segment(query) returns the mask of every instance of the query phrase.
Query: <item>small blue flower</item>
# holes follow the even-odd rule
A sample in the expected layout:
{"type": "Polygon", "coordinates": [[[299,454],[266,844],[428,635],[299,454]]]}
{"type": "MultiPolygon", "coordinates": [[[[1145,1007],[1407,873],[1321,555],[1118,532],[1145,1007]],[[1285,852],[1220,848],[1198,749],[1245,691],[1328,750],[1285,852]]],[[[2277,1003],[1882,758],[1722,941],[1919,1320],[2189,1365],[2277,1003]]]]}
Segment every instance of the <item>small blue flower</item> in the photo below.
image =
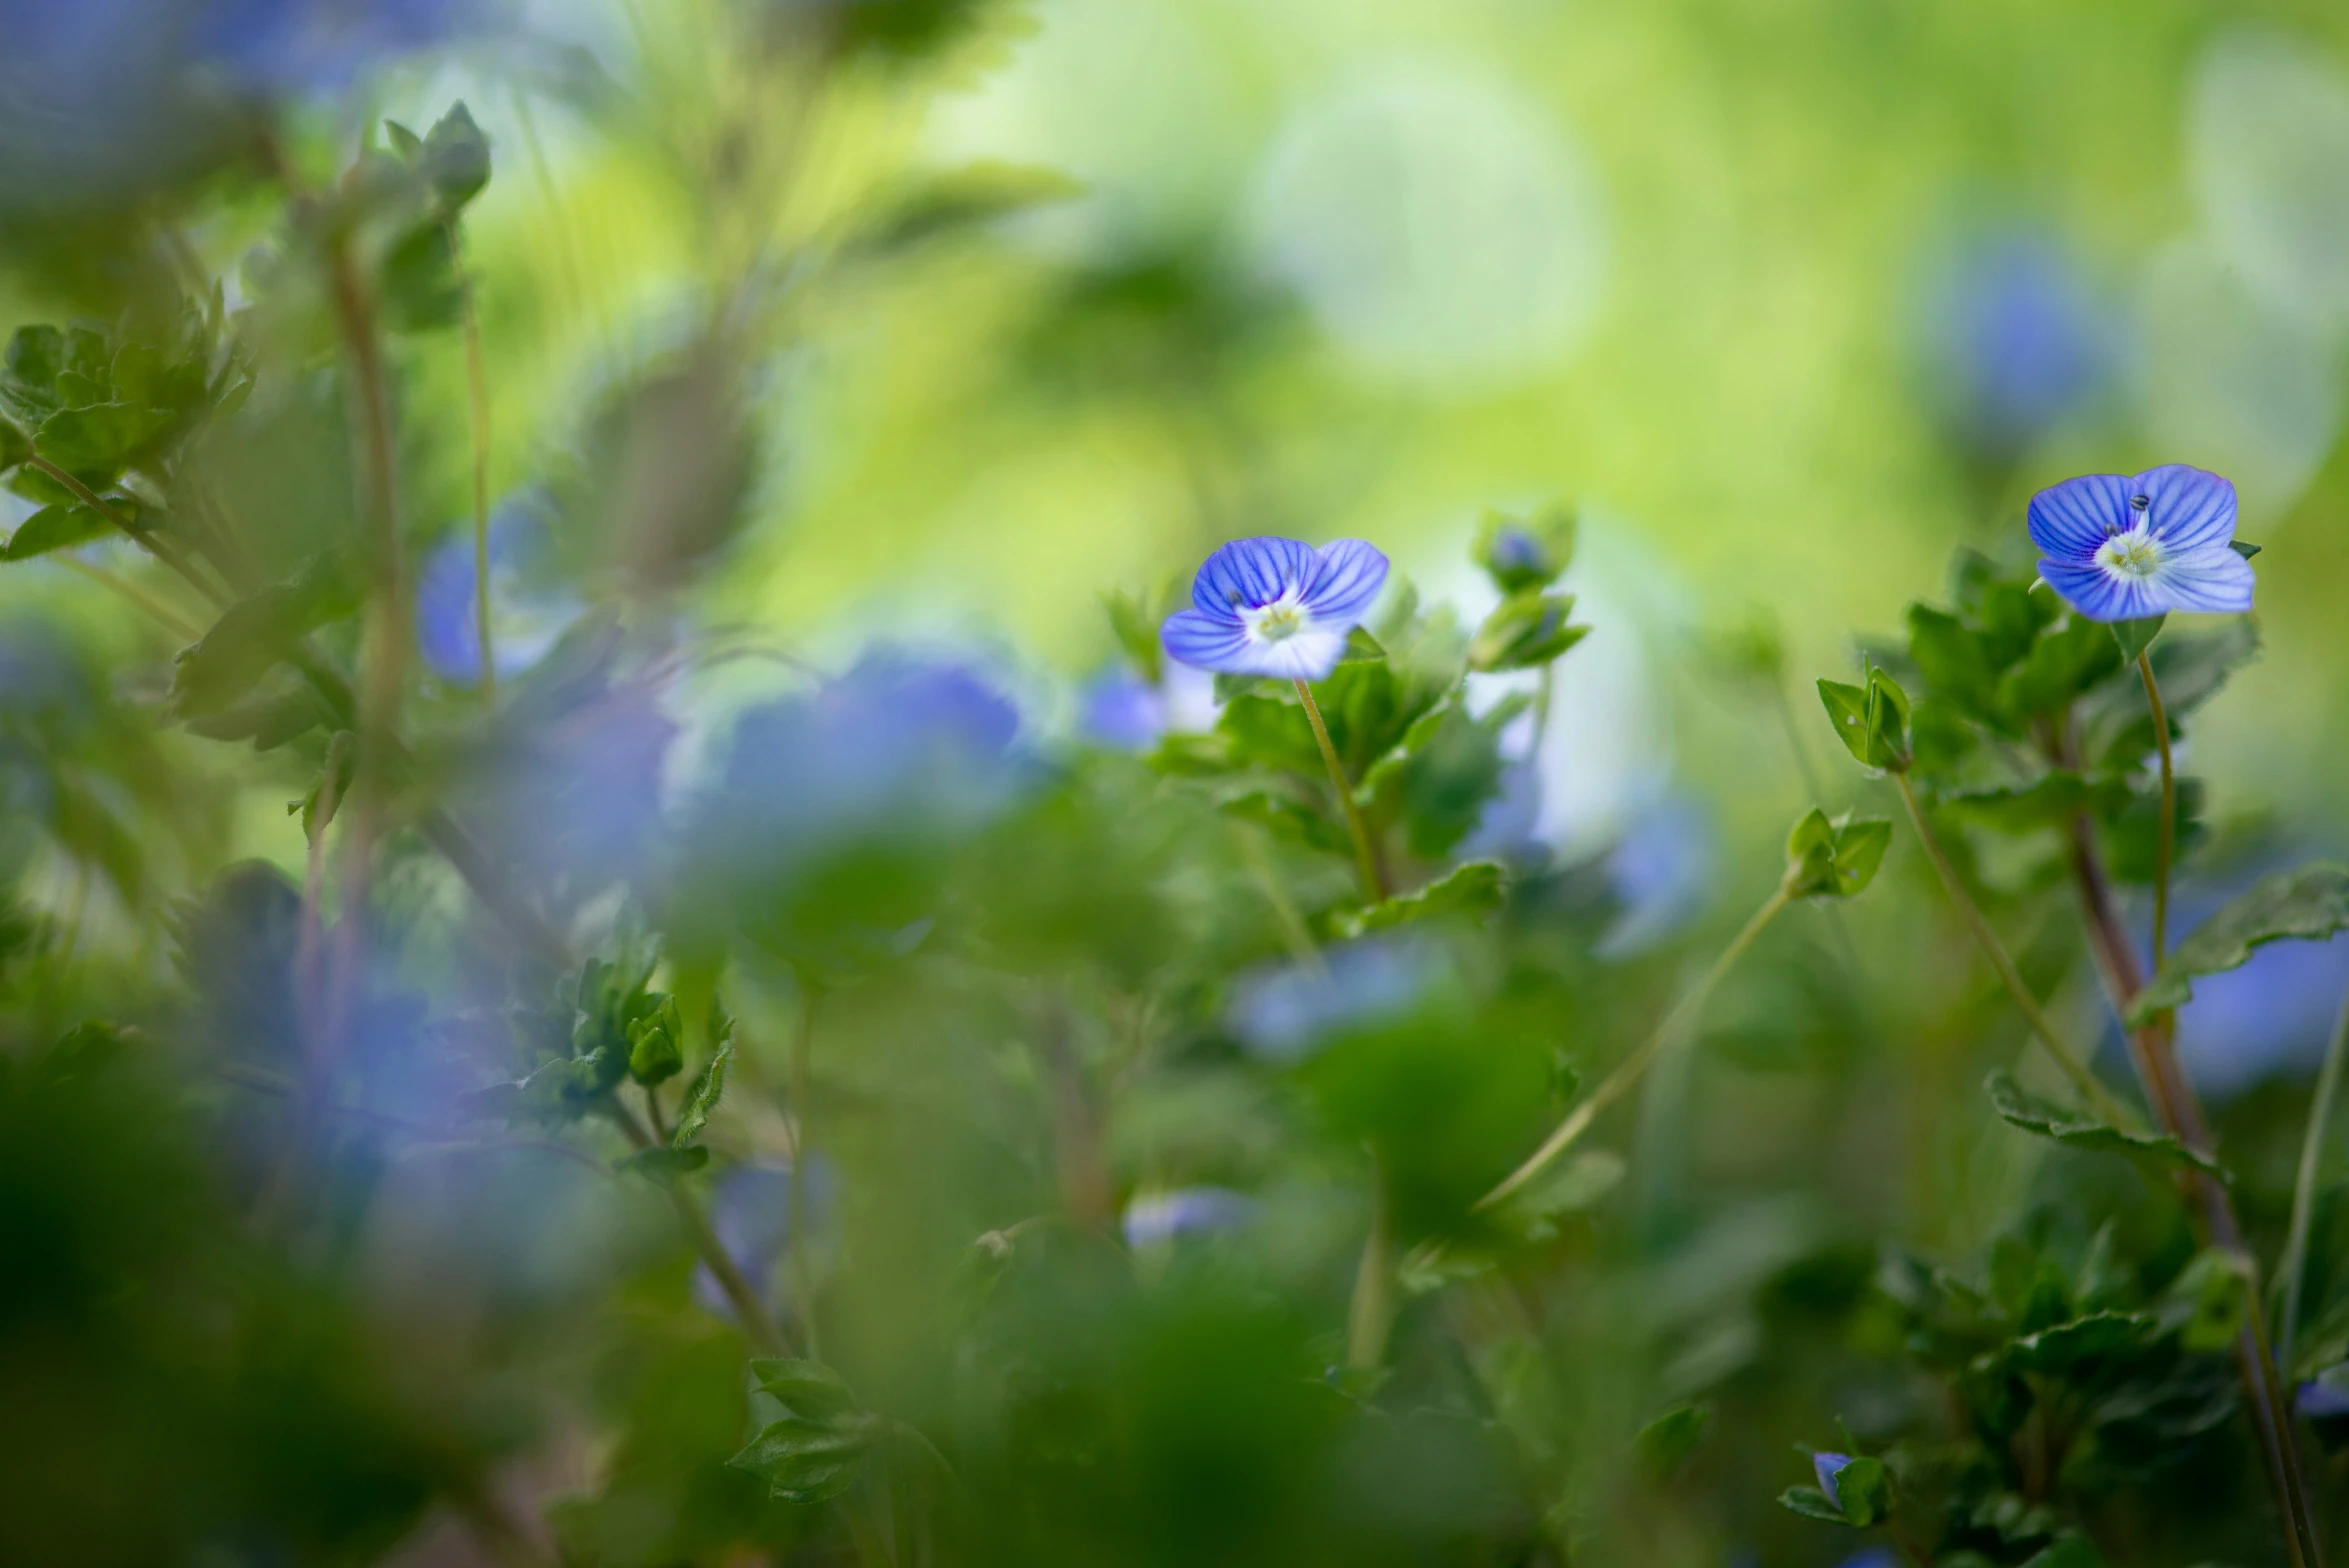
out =
{"type": "Polygon", "coordinates": [[[2303,1418],[2313,1420],[2330,1420],[2349,1416],[2349,1394],[2321,1378],[2299,1383],[2295,1396],[2295,1410],[2303,1418]]]}
{"type": "MultiPolygon", "coordinates": [[[[716,1179],[709,1208],[710,1227],[762,1301],[772,1310],[785,1305],[776,1291],[776,1279],[789,1245],[793,1171],[787,1166],[753,1162],[737,1165],[716,1179]]],[[[838,1241],[834,1219],[839,1181],[832,1163],[820,1155],[810,1154],[806,1197],[807,1241],[819,1269],[828,1267],[838,1241]]],[[[706,1264],[697,1264],[691,1281],[695,1298],[713,1314],[731,1318],[734,1310],[721,1285],[706,1264]]]]}
{"type": "Polygon", "coordinates": [[[2040,574],[2079,614],[2103,622],[2143,619],[2176,611],[2239,612],[2251,608],[2254,580],[2248,562],[2231,548],[2237,513],[2235,489],[2227,479],[2187,465],[2168,464],[2134,476],[2087,475],[2038,492],[2028,506],[2028,527],[2041,552],[2040,574]]]}
{"type": "MultiPolygon", "coordinates": [[[[488,544],[493,648],[500,681],[520,673],[543,657],[583,608],[575,595],[533,579],[551,541],[544,493],[533,491],[503,501],[491,517],[488,544]]],[[[470,526],[456,530],[425,557],[419,573],[416,595],[416,644],[424,661],[440,679],[459,685],[478,685],[481,675],[474,541],[470,526]]]]}
{"type": "Polygon", "coordinates": [[[1820,1490],[1832,1505],[1840,1510],[1842,1506],[1837,1485],[1837,1478],[1843,1469],[1852,1463],[1851,1455],[1818,1450],[1813,1454],[1814,1470],[1820,1490]]]}
{"type": "Polygon", "coordinates": [[[1133,672],[1115,668],[1094,679],[1083,691],[1080,727],[1087,738],[1103,746],[1121,751],[1146,751],[1156,744],[1166,728],[1165,700],[1159,689],[1133,672]]]}
{"type": "Polygon", "coordinates": [[[1336,1035],[1380,1023],[1415,1006],[1436,980],[1437,957],[1425,943],[1393,936],[1366,938],[1327,950],[1317,966],[1287,965],[1253,973],[1238,983],[1229,1010],[1228,1026],[1245,1047],[1276,1064],[1300,1061],[1336,1035]]]}
{"type": "Polygon", "coordinates": [[[2051,237],[2028,227],[1976,235],[1943,259],[1931,296],[1928,347],[1943,403],[1961,435],[1991,452],[2013,452],[2086,401],[2109,375],[2114,360],[2111,324],[2067,251],[2051,237]]]}
{"type": "Polygon", "coordinates": [[[1175,612],[1165,623],[1161,640],[1170,658],[1217,673],[1315,681],[1325,678],[1339,664],[1350,633],[1376,598],[1388,574],[1388,559],[1374,547],[1360,540],[1338,540],[1317,550],[1297,540],[1258,536],[1229,542],[1210,555],[1193,582],[1194,609],[1175,612]]]}
{"type": "Polygon", "coordinates": [[[1257,1201],[1242,1192],[1215,1186],[1197,1186],[1135,1196],[1127,1205],[1121,1223],[1128,1248],[1138,1249],[1187,1237],[1227,1232],[1243,1227],[1256,1216],[1257,1201]]]}

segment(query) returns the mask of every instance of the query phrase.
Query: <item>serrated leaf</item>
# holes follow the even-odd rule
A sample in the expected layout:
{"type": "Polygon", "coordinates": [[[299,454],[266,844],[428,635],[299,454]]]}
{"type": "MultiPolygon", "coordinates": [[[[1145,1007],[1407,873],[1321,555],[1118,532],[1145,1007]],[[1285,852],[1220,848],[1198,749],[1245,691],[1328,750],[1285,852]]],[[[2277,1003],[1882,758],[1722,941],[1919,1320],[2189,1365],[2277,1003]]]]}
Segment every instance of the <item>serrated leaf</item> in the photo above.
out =
{"type": "Polygon", "coordinates": [[[1505,900],[1509,879],[1507,869],[1498,863],[1482,860],[1465,862],[1434,883],[1363,909],[1341,913],[1331,922],[1336,935],[1349,939],[1419,921],[1443,918],[1478,919],[1498,909],[1505,900]]]}
{"type": "Polygon", "coordinates": [[[1817,1521],[1847,1527],[1849,1523],[1842,1511],[1815,1487],[1797,1486],[1788,1489],[1779,1496],[1779,1505],[1800,1516],[1817,1521]]]}
{"type": "Polygon", "coordinates": [[[2019,1370],[2060,1378],[2088,1361],[2125,1354],[2152,1340],[2160,1326],[2154,1318],[2144,1314],[2104,1311],[2079,1318],[2012,1340],[2006,1350],[2011,1363],[2019,1370]]]}
{"type": "Polygon", "coordinates": [[[60,549],[72,548],[105,536],[114,531],[111,523],[94,509],[78,503],[46,506],[25,520],[0,550],[0,559],[13,561],[33,558],[60,549]]]}
{"type": "Polygon", "coordinates": [[[735,1023],[718,999],[713,998],[711,1010],[711,1033],[716,1045],[712,1057],[689,1083],[682,1102],[671,1141],[673,1147],[684,1148],[701,1135],[710,1117],[722,1100],[728,1071],[735,1049],[735,1023]]]}
{"type": "Polygon", "coordinates": [[[171,425],[171,416],[163,411],[124,403],[106,402],[87,406],[62,408],[44,420],[33,436],[38,456],[93,486],[111,481],[171,425]]]}
{"type": "Polygon", "coordinates": [[[2221,908],[2179,944],[2128,1010],[2129,1023],[2140,1026],[2158,1012],[2179,1006],[2191,999],[2193,980],[2237,968],[2249,960],[2254,949],[2276,940],[2326,940],[2349,925],[2349,869],[2320,863],[2294,871],[2273,873],[2221,908]]]}
{"type": "Polygon", "coordinates": [[[778,1358],[754,1358],[749,1365],[757,1389],[782,1403],[796,1416],[810,1422],[825,1422],[856,1411],[860,1404],[840,1374],[832,1367],[810,1359],[778,1358]]]}
{"type": "Polygon", "coordinates": [[[821,1422],[792,1417],[768,1425],[740,1452],[727,1461],[728,1466],[757,1476],[767,1483],[771,1497],[805,1506],[825,1502],[846,1492],[860,1474],[884,1428],[877,1417],[861,1416],[821,1422]]]}
{"type": "Polygon", "coordinates": [[[1992,1073],[1985,1086],[1997,1114],[2012,1126],[2076,1149],[2117,1154],[2163,1164],[2190,1166],[2224,1181],[2231,1177],[2217,1161],[2188,1149],[2174,1136],[2121,1130],[2085,1111],[2069,1109],[2025,1090],[2004,1070],[1992,1073]]]}

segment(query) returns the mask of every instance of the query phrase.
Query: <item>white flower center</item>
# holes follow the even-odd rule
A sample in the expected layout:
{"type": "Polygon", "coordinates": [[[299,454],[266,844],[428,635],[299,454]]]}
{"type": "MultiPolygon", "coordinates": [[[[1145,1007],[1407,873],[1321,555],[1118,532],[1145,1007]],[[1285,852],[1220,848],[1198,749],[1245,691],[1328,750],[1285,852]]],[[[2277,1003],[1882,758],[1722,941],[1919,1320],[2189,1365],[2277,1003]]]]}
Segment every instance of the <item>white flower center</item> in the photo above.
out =
{"type": "Polygon", "coordinates": [[[1283,599],[1256,611],[1249,622],[1250,630],[1257,639],[1266,643],[1278,643],[1290,639],[1305,629],[1308,619],[1302,607],[1283,599]]]}
{"type": "Polygon", "coordinates": [[[2112,575],[2140,579],[2152,577],[2162,568],[2166,553],[2161,543],[2142,523],[2127,532],[2108,537],[2096,551],[2096,561],[2112,575]]]}

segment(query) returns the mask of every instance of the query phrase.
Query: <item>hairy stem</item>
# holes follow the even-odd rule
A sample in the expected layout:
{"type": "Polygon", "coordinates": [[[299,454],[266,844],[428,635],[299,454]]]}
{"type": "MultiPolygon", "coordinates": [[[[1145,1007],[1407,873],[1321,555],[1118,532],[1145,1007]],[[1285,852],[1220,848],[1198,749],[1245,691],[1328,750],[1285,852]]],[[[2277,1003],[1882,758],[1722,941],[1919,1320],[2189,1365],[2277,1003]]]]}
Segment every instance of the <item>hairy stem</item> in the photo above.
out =
{"type": "Polygon", "coordinates": [[[1312,727],[1334,789],[1343,810],[1352,837],[1365,898],[1372,904],[1384,902],[1390,895],[1371,836],[1310,687],[1303,679],[1293,681],[1312,727]]]}
{"type": "Polygon", "coordinates": [[[481,694],[486,707],[495,707],[497,681],[492,632],[488,470],[489,410],[486,369],[472,282],[464,266],[457,225],[453,217],[445,223],[452,265],[462,302],[462,326],[466,355],[471,427],[475,586],[475,619],[480,665],[481,694]]]}
{"type": "Polygon", "coordinates": [[[2166,712],[2147,652],[2140,650],[2136,662],[2149,703],[2158,745],[2161,794],[2152,931],[2152,965],[2157,971],[2166,959],[2168,914],[2176,827],[2176,795],[2172,748],[2166,712]]]}
{"type": "Polygon", "coordinates": [[[1679,1001],[1645,1040],[1572,1110],[1547,1139],[1506,1178],[1474,1205],[1479,1211],[1502,1202],[1522,1188],[1577,1141],[1601,1113],[1632,1088],[1665,1045],[1694,1023],[1708,998],[1724,976],[1780,912],[1793,900],[1783,880],[1714,961],[1699,982],[1679,1001]]]}
{"type": "Polygon", "coordinates": [[[1907,774],[1896,771],[1893,776],[1913,827],[1950,900],[2044,1048],[2094,1111],[2114,1126],[2127,1127],[2132,1119],[2058,1034],[1956,872],[1923,813],[1907,774]]]}
{"type": "MultiPolygon", "coordinates": [[[[2261,1312],[2250,1312],[2234,1346],[2238,1378],[2279,1515],[2292,1568],[2322,1568],[2307,1482],[2261,1312]]],[[[2087,817],[2076,814],[2068,830],[2068,861],[2086,913],[2091,947],[2116,1013],[2124,1020],[2144,980],[2117,912],[2087,817]]],[[[2201,1108],[2177,1063],[2170,1038],[2175,1014],[2164,1013],[2143,1027],[2127,1031],[2137,1070],[2166,1130],[2195,1152],[2209,1154],[2213,1144],[2201,1108]]],[[[2227,1187],[2203,1171],[2185,1171],[2180,1179],[2202,1215],[2208,1243],[2235,1257],[2251,1282],[2251,1300],[2259,1301],[2256,1260],[2245,1241],[2227,1187]]]]}
{"type": "MultiPolygon", "coordinates": [[[[789,1355],[790,1344],[733,1258],[712,1229],[698,1202],[682,1180],[673,1180],[667,1191],[689,1243],[717,1280],[747,1337],[762,1355],[789,1355]]],[[[604,1108],[633,1148],[641,1150],[655,1146],[651,1134],[623,1103],[613,1096],[605,1096],[604,1108]]]]}
{"type": "Polygon", "coordinates": [[[2292,1362],[2308,1241],[2312,1222],[2316,1185],[2321,1165],[2330,1109],[2337,1097],[2345,1063],[2349,1058],[2349,996],[2344,997],[2328,1046],[2308,1114],[2298,1166],[2286,1245],[2279,1266],[2278,1359],[2287,1370],[2292,1362]]]}

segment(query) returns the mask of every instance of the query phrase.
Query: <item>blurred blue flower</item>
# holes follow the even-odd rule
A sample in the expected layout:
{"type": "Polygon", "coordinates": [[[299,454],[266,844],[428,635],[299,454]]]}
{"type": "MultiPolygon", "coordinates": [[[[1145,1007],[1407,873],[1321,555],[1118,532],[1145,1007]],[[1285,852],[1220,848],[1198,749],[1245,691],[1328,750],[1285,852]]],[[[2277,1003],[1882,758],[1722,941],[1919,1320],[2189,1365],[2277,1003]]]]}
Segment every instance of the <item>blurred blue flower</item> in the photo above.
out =
{"type": "Polygon", "coordinates": [[[476,8],[469,0],[195,0],[178,8],[185,19],[184,46],[188,58],[238,89],[283,95],[340,90],[370,67],[436,43],[455,32],[476,8]]]}
{"type": "Polygon", "coordinates": [[[2302,1417],[2311,1420],[2330,1420],[2349,1415],[2349,1393],[2319,1380],[2308,1380],[2297,1385],[2294,1410],[2302,1417]]]}
{"type": "Polygon", "coordinates": [[[1838,1568],[1903,1568],[1902,1560],[1889,1548],[1878,1546],[1864,1549],[1844,1559],[1838,1568]]]}
{"type": "Polygon", "coordinates": [[[1166,702],[1159,689],[1130,670],[1118,668],[1099,674],[1083,691],[1080,726],[1084,734],[1096,743],[1116,750],[1145,751],[1154,746],[1166,728],[1166,702]]]}
{"type": "Polygon", "coordinates": [[[1362,540],[1338,540],[1317,550],[1297,540],[1257,536],[1228,542],[1209,556],[1193,583],[1193,609],[1178,611],[1166,621],[1161,638],[1168,655],[1184,664],[1221,673],[1320,681],[1337,666],[1351,632],[1378,595],[1389,571],[1386,556],[1362,540]]]}
{"type": "Polygon", "coordinates": [[[2065,252],[2047,236],[2027,229],[2012,229],[1974,237],[1941,260],[1928,294],[1927,344],[1936,386],[1962,434],[1978,445],[2002,452],[2021,447],[2082,403],[2112,371],[2113,334],[2097,302],[2065,252]]]}
{"type": "Polygon", "coordinates": [[[737,723],[725,769],[704,818],[731,857],[775,871],[870,837],[968,828],[993,815],[1015,792],[1025,770],[1012,748],[1021,724],[1018,708],[968,666],[883,651],[869,654],[847,673],[812,690],[752,710],[737,723]]]}
{"type": "Polygon", "coordinates": [[[2036,493],[2027,509],[2030,536],[2043,553],[2040,574],[2077,611],[2092,620],[2111,622],[2158,616],[2174,611],[2239,612],[2251,608],[2254,579],[2249,563],[2231,548],[2236,523],[2236,491],[2227,479],[2187,465],[2169,464],[2132,476],[2084,475],[2036,493]]]}
{"type": "MultiPolygon", "coordinates": [[[[2197,1090],[2217,1100],[2276,1076],[2314,1072],[2349,988],[2349,933],[2327,942],[2288,940],[2260,946],[2240,968],[2194,980],[2192,999],[2179,1010],[2177,1047],[2180,1062],[2197,1090]]],[[[2172,929],[2191,930],[2285,857],[2279,855],[2213,887],[2189,884],[2176,901],[2172,929]]],[[[2146,926],[2137,930],[2141,951],[2149,938],[2146,926]]]]}
{"type": "Polygon", "coordinates": [[[1605,857],[1604,870],[1621,912],[1600,944],[1603,956],[1623,958],[1663,942],[1702,912],[1710,894],[1718,856],[1711,819],[1700,803],[1684,795],[1669,795],[1655,801],[1633,818],[1605,857]]]}
{"type": "Polygon", "coordinates": [[[1247,1225],[1257,1214],[1257,1201],[1242,1192],[1215,1186],[1198,1186],[1137,1195],[1127,1204],[1121,1225],[1128,1248],[1139,1249],[1183,1238],[1232,1231],[1247,1225]]]}
{"type": "Polygon", "coordinates": [[[1814,1470],[1819,1489],[1833,1506],[1842,1508],[1836,1479],[1841,1471],[1852,1462],[1850,1455],[1825,1451],[1818,1451],[1813,1454],[1814,1470]]]}
{"type": "Polygon", "coordinates": [[[1496,794],[1488,801],[1475,829],[1455,852],[1460,860],[1495,859],[1521,864],[1539,860],[1549,848],[1537,833],[1544,796],[1539,759],[1531,755],[1508,762],[1503,769],[1496,794]]]}
{"type": "MultiPolygon", "coordinates": [[[[577,595],[544,582],[540,572],[550,544],[549,503],[543,492],[534,490],[504,500],[491,516],[488,541],[492,630],[497,675],[502,681],[537,663],[583,609],[577,595]]],[[[478,685],[482,673],[476,598],[476,559],[471,528],[456,529],[424,559],[416,592],[416,631],[419,653],[437,676],[453,684],[478,685]]]]}
{"type": "MultiPolygon", "coordinates": [[[[789,1166],[744,1162],[723,1173],[713,1185],[708,1220],[723,1247],[770,1311],[783,1306],[777,1279],[790,1242],[792,1170],[789,1166]]],[[[833,1164],[818,1153],[808,1158],[807,1218],[809,1226],[808,1244],[819,1269],[828,1267],[837,1244],[836,1212],[838,1180],[833,1164]]],[[[733,1313],[722,1286],[706,1264],[697,1264],[691,1281],[695,1299],[715,1315],[731,1318],[733,1313]]]]}
{"type": "Polygon", "coordinates": [[[1439,959],[1426,943],[1403,936],[1370,937],[1326,950],[1317,966],[1285,965],[1252,973],[1238,981],[1228,1012],[1228,1027],[1246,1048],[1279,1064],[1300,1060],[1333,1036],[1399,1015],[1415,1005],[1436,980],[1439,959]]]}

